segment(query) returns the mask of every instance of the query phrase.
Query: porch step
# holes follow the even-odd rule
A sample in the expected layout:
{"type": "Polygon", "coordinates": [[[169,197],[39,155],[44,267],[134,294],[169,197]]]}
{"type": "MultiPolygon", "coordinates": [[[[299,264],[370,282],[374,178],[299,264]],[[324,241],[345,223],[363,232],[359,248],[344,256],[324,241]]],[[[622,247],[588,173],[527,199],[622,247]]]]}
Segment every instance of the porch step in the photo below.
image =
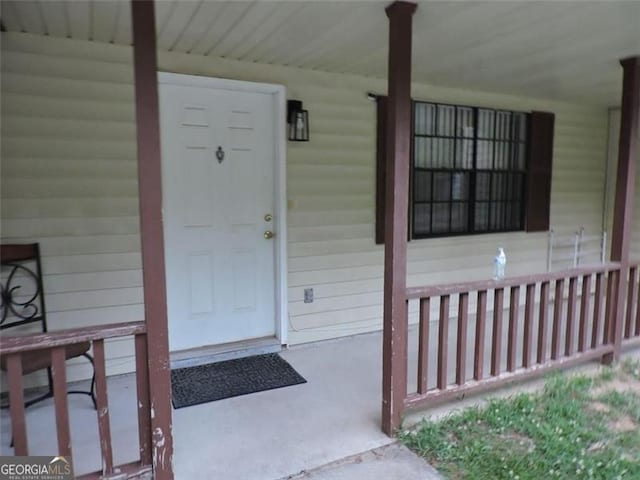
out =
{"type": "Polygon", "coordinates": [[[185,350],[170,353],[170,369],[185,368],[255,355],[280,352],[282,347],[278,339],[274,337],[265,337],[255,339],[201,347],[185,350]]]}
{"type": "Polygon", "coordinates": [[[395,443],[378,448],[334,462],[312,470],[306,471],[280,479],[281,480],[360,480],[364,479],[371,480],[406,479],[419,480],[439,480],[443,479],[437,471],[421,458],[399,443],[395,443]]]}

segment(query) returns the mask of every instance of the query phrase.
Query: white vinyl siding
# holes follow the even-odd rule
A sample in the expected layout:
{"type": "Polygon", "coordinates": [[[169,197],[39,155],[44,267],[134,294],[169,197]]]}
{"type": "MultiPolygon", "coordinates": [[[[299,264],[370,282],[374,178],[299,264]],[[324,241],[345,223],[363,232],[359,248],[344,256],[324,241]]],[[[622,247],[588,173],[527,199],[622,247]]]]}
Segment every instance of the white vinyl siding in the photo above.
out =
{"type": "MultiPolygon", "coordinates": [[[[39,241],[42,245],[50,325],[52,329],[143,319],[138,216],[131,53],[130,47],[19,34],[2,34],[2,241],[7,242],[39,241]]],[[[386,92],[386,80],[183,54],[160,52],[160,70],[286,85],[288,98],[302,100],[310,114],[311,142],[288,142],[287,177],[289,220],[289,340],[293,344],[381,329],[382,305],[383,248],[374,244],[375,178],[375,104],[366,99],[366,91],[386,92]],[[314,288],[315,302],[303,304],[303,289],[314,288]]],[[[551,225],[558,232],[570,233],[583,226],[589,235],[601,231],[608,118],[606,109],[548,101],[414,84],[412,95],[416,99],[518,110],[542,110],[556,113],[551,225]]],[[[506,248],[508,275],[545,269],[547,235],[520,232],[411,241],[409,251],[409,283],[413,285],[486,277],[491,273],[492,259],[498,246],[506,248]]],[[[132,341],[126,340],[108,344],[109,374],[132,370],[132,341]]],[[[87,369],[72,367],[70,379],[86,376],[87,369]]]]}

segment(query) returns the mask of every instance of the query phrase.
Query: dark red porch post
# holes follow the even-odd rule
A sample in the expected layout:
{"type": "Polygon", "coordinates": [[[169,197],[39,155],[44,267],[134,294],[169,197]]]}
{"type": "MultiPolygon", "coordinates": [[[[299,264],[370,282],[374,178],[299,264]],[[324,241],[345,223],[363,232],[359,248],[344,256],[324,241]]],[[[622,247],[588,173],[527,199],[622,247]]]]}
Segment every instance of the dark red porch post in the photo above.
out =
{"type": "Polygon", "coordinates": [[[385,261],[383,335],[382,430],[390,435],[400,426],[407,390],[407,330],[406,273],[408,217],[407,219],[410,162],[411,122],[411,61],[412,39],[412,16],[416,9],[416,4],[397,0],[386,9],[389,22],[388,97],[387,104],[387,165],[385,219],[385,261]]]}
{"type": "Polygon", "coordinates": [[[134,63],[139,199],[145,316],[147,327],[147,343],[149,379],[150,417],[154,479],[173,480],[172,460],[173,446],[171,419],[169,358],[163,234],[160,142],[155,17],[153,0],[131,0],[134,63]]]}
{"type": "Polygon", "coordinates": [[[614,214],[611,245],[611,260],[621,264],[621,270],[616,295],[617,299],[611,313],[610,330],[607,334],[613,339],[615,347],[613,354],[606,355],[603,359],[604,363],[609,363],[619,358],[621,346],[628,278],[629,252],[631,237],[632,211],[634,200],[634,192],[636,172],[636,164],[638,157],[638,138],[640,126],[640,55],[620,60],[623,70],[623,84],[619,146],[614,214]]]}

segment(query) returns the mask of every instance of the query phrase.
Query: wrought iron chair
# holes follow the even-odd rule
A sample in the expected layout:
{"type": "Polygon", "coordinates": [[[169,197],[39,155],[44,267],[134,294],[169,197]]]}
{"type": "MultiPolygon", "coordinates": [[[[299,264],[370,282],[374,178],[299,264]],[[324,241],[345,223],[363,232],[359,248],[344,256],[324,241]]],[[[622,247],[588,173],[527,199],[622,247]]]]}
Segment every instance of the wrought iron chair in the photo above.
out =
{"type": "MultiPolygon", "coordinates": [[[[6,244],[0,245],[0,264],[1,268],[0,293],[1,300],[0,309],[0,333],[4,333],[6,329],[39,323],[41,332],[47,332],[46,315],[39,243],[33,244],[6,244]]],[[[48,388],[46,392],[24,402],[26,407],[49,398],[53,397],[53,383],[51,367],[51,357],[49,349],[44,349],[22,354],[22,368],[25,375],[40,370],[47,369],[48,383],[48,388]]],[[[95,386],[95,370],[92,356],[88,352],[91,346],[89,341],[66,347],[66,359],[85,357],[91,364],[94,370],[90,390],[70,390],[68,394],[82,394],[90,396],[96,409],[95,386]]],[[[6,355],[0,358],[0,368],[6,373],[6,355]]],[[[0,408],[8,408],[8,403],[0,408]]]]}

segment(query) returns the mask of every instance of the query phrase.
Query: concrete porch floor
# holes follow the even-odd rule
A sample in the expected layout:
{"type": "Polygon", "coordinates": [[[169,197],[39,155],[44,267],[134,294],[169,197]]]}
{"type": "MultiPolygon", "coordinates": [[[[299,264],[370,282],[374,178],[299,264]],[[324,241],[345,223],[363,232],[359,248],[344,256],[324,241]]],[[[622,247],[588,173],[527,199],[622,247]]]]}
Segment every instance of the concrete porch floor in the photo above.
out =
{"type": "MultiPolygon", "coordinates": [[[[311,470],[335,461],[392,443],[392,439],[383,434],[380,429],[381,391],[381,333],[373,333],[337,340],[299,346],[282,352],[282,356],[307,380],[306,384],[252,394],[181,409],[173,411],[174,466],[176,479],[222,479],[273,480],[311,470]]],[[[133,374],[109,378],[108,388],[112,437],[116,465],[137,459],[138,445],[135,381],[133,374]]],[[[69,404],[72,427],[73,453],[76,475],[99,469],[100,463],[96,415],[87,396],[69,395],[69,404]]],[[[49,455],[56,452],[55,420],[52,399],[27,408],[27,418],[30,455],[49,455]]],[[[10,419],[8,410],[2,410],[1,417],[0,455],[10,455],[10,419]]]]}
{"type": "MultiPolygon", "coordinates": [[[[227,399],[173,411],[174,467],[176,480],[208,479],[271,480],[287,478],[360,479],[363,472],[370,477],[368,468],[378,468],[383,478],[405,478],[384,473],[389,466],[374,462],[358,466],[349,464],[347,457],[379,459],[365,452],[392,444],[394,440],[380,431],[381,393],[381,332],[294,347],[280,354],[308,381],[304,384],[227,399]]],[[[137,459],[138,442],[135,381],[133,374],[109,378],[108,388],[115,464],[124,464],[137,459]]],[[[98,470],[101,466],[96,415],[89,399],[82,395],[69,395],[69,404],[76,475],[98,470]]],[[[57,451],[53,401],[49,400],[26,409],[30,455],[51,455],[57,451]]],[[[456,409],[483,402],[488,396],[503,396],[519,391],[541,388],[541,379],[478,395],[468,396],[464,399],[408,415],[405,424],[414,424],[424,416],[440,417],[456,409]]],[[[0,455],[12,455],[9,411],[3,409],[0,414],[0,455]]],[[[409,391],[415,390],[417,340],[415,327],[409,330],[409,391]]],[[[424,463],[424,476],[410,475],[415,480],[434,478],[435,473],[424,463]]],[[[593,362],[574,369],[581,371],[598,369],[600,364],[593,362]]],[[[625,352],[624,357],[640,358],[640,349],[625,352]]],[[[453,378],[455,361],[449,360],[449,377],[453,378]]],[[[430,364],[435,367],[435,349],[431,349],[430,364]]],[[[406,454],[396,455],[392,449],[392,463],[406,454]]],[[[433,369],[429,378],[436,378],[433,369]]],[[[435,326],[430,337],[435,338],[435,326]]]]}

